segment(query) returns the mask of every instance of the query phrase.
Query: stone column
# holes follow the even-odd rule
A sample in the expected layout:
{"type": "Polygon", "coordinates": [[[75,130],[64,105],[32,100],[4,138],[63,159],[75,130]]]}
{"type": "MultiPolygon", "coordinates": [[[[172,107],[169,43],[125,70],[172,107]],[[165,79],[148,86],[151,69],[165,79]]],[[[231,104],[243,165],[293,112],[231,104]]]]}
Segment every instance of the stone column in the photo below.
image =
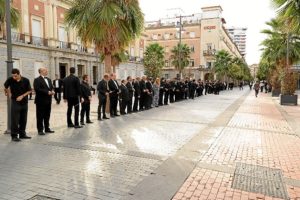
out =
{"type": "Polygon", "coordinates": [[[57,57],[53,58],[55,59],[55,74],[58,74],[60,77],[59,64],[59,58],[57,57]]]}
{"type": "Polygon", "coordinates": [[[74,66],[72,67],[75,67],[75,75],[78,76],[78,72],[77,59],[74,59],[74,66]]]}
{"type": "Polygon", "coordinates": [[[56,69],[56,65],[54,57],[51,57],[50,60],[49,68],[50,74],[50,78],[53,80],[55,78],[55,74],[57,74],[56,69]]]}
{"type": "Polygon", "coordinates": [[[56,40],[58,40],[58,30],[57,15],[57,9],[56,5],[51,5],[53,6],[52,10],[53,8],[53,19],[52,17],[53,23],[53,38],[56,40]]]}

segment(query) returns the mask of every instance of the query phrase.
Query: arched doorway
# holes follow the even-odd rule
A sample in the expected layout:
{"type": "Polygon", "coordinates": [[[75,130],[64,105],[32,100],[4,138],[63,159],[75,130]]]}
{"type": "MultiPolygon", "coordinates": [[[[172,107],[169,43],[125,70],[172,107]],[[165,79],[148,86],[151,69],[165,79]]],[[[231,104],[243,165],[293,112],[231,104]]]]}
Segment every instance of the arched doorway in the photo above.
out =
{"type": "Polygon", "coordinates": [[[213,80],[213,74],[211,73],[207,73],[204,75],[204,79],[205,81],[209,80],[213,80]]]}

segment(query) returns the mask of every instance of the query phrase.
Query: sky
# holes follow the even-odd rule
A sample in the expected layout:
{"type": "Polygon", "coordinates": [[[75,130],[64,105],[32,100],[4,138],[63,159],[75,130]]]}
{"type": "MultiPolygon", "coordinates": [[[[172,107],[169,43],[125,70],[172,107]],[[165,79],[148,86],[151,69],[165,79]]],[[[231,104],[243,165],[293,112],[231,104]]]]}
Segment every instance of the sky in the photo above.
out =
{"type": "Polygon", "coordinates": [[[201,13],[201,8],[207,6],[211,6],[220,5],[223,9],[222,17],[226,20],[226,27],[232,27],[230,26],[241,27],[247,27],[247,38],[246,49],[247,53],[246,58],[248,65],[255,64],[259,62],[261,53],[260,51],[261,47],[260,44],[265,37],[260,31],[267,28],[265,23],[276,16],[275,8],[271,5],[271,0],[140,0],[140,5],[145,15],[145,20],[150,21],[165,17],[169,9],[179,8],[183,10],[184,14],[188,15],[195,13],[201,13]]]}

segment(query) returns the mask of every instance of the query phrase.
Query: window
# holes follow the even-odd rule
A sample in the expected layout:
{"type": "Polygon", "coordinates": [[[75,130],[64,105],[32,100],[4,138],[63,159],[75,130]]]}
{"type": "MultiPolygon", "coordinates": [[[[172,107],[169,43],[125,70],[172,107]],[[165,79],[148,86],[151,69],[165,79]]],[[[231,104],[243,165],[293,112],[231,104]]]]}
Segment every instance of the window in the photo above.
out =
{"type": "Polygon", "coordinates": [[[164,35],[164,39],[168,40],[170,36],[170,34],[169,33],[165,33],[164,35]]]}
{"type": "Polygon", "coordinates": [[[192,53],[196,51],[195,50],[194,46],[190,46],[190,49],[192,53]]]}
{"type": "Polygon", "coordinates": [[[167,45],[165,48],[165,53],[169,53],[169,47],[167,45]]]}
{"type": "Polygon", "coordinates": [[[60,26],[59,25],[58,32],[58,37],[59,41],[66,42],[67,40],[67,36],[66,38],[67,35],[64,27],[60,26]]]}
{"type": "Polygon", "coordinates": [[[209,69],[212,67],[212,63],[211,62],[207,62],[206,64],[206,68],[210,68],[209,69]]]}
{"type": "Polygon", "coordinates": [[[165,60],[165,67],[169,67],[169,60],[165,60]]]}
{"type": "Polygon", "coordinates": [[[195,32],[190,32],[190,38],[195,38],[195,32]]]}
{"type": "Polygon", "coordinates": [[[157,34],[153,34],[152,37],[153,40],[157,40],[158,39],[158,35],[157,34]]]}
{"type": "Polygon", "coordinates": [[[42,25],[40,20],[32,19],[32,44],[37,45],[42,45],[42,25]]]}
{"type": "Polygon", "coordinates": [[[135,56],[134,47],[130,47],[130,56],[133,56],[131,57],[135,56]]]}
{"type": "Polygon", "coordinates": [[[194,59],[191,59],[190,62],[190,67],[194,67],[195,66],[194,59]]]}

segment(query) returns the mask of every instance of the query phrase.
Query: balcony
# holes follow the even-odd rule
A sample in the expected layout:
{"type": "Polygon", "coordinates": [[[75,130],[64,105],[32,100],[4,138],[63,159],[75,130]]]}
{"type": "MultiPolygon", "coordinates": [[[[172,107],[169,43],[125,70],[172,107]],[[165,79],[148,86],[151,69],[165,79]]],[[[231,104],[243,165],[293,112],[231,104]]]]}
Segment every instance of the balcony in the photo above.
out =
{"type": "Polygon", "coordinates": [[[143,63],[143,58],[138,57],[134,56],[129,56],[129,60],[128,58],[129,62],[143,63]]]}
{"type": "Polygon", "coordinates": [[[216,52],[216,50],[215,49],[212,49],[208,50],[204,50],[203,53],[204,56],[214,56],[216,52]]]}
{"type": "MultiPolygon", "coordinates": [[[[12,32],[11,34],[11,38],[13,43],[26,43],[25,38],[25,34],[23,34],[12,32]]],[[[6,40],[7,38],[5,34],[3,36],[3,40],[6,40]]]]}
{"type": "Polygon", "coordinates": [[[67,42],[59,41],[58,44],[57,48],[64,49],[70,49],[71,48],[71,44],[67,42]]]}
{"type": "Polygon", "coordinates": [[[30,43],[28,43],[36,46],[41,46],[48,47],[48,39],[43,38],[34,36],[30,36],[30,43]]]}

